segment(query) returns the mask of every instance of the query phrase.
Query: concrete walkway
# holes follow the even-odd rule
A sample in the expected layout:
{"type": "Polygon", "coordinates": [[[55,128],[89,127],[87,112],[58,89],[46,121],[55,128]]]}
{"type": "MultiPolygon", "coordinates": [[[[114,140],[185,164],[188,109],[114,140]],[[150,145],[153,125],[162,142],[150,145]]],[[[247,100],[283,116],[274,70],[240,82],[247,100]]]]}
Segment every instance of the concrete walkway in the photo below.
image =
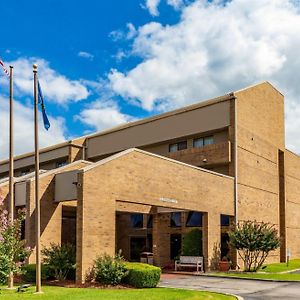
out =
{"type": "Polygon", "coordinates": [[[203,290],[234,294],[242,297],[246,300],[259,299],[263,300],[274,299],[279,299],[283,300],[290,299],[300,299],[300,282],[271,282],[255,280],[249,280],[220,278],[203,276],[196,276],[168,274],[163,274],[160,284],[161,287],[186,288],[186,289],[203,290]]]}

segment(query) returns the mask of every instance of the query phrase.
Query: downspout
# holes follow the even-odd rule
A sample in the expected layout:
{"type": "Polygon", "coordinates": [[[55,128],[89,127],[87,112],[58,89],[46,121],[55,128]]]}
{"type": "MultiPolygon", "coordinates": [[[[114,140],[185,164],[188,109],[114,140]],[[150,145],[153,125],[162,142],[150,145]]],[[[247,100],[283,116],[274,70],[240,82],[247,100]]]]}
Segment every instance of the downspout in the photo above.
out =
{"type": "Polygon", "coordinates": [[[234,185],[234,221],[236,225],[238,222],[238,175],[238,136],[237,132],[238,128],[237,111],[237,97],[232,93],[234,101],[234,141],[235,139],[234,146],[234,166],[235,170],[234,185]]]}

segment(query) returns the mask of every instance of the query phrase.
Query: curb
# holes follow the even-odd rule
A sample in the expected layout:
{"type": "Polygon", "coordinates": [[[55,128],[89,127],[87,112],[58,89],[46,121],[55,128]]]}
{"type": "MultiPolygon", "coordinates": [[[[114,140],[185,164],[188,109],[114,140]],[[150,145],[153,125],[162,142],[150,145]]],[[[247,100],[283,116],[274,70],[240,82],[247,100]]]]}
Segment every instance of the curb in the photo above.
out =
{"type": "Polygon", "coordinates": [[[223,295],[235,297],[238,300],[244,300],[244,298],[240,296],[233,294],[221,292],[217,292],[208,290],[199,290],[191,288],[186,288],[180,287],[168,286],[160,285],[157,287],[166,288],[179,289],[186,290],[202,292],[208,292],[210,293],[223,295]]]}

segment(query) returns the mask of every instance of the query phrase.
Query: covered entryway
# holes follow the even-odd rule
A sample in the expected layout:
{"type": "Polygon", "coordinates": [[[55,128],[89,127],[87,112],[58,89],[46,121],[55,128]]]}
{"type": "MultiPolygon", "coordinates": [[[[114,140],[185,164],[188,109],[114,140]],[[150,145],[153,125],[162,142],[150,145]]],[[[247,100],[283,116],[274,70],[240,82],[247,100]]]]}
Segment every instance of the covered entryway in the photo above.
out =
{"type": "MultiPolygon", "coordinates": [[[[171,250],[171,234],[182,234],[182,229],[172,228],[171,221],[176,223],[178,217],[171,219],[172,213],[183,213],[180,217],[185,225],[188,220],[193,223],[201,211],[201,226],[203,234],[203,255],[205,259],[205,264],[208,268],[215,267],[216,263],[220,256],[220,215],[234,215],[234,182],[232,177],[216,173],[189,165],[137,149],[130,149],[110,157],[79,170],[78,177],[77,240],[77,282],[83,282],[96,257],[101,254],[106,253],[113,255],[118,247],[120,233],[117,220],[123,214],[139,214],[152,215],[152,248],[155,264],[161,266],[170,262],[171,250]]],[[[129,248],[140,249],[147,246],[147,238],[150,230],[145,217],[141,222],[141,217],[131,217],[127,220],[135,222],[136,226],[143,226],[139,235],[133,235],[131,240],[125,235],[121,239],[127,239],[128,248],[124,247],[127,256],[133,259],[137,259],[137,254],[129,248]]]]}

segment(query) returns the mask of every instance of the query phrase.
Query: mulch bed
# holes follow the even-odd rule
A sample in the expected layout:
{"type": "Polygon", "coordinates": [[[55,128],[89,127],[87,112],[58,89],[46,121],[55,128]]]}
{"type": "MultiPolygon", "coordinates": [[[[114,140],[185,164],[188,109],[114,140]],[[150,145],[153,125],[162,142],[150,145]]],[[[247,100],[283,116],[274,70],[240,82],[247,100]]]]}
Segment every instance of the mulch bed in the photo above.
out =
{"type": "Polygon", "coordinates": [[[133,289],[133,287],[128,285],[105,285],[100,283],[94,282],[86,282],[83,284],[76,284],[75,282],[71,280],[60,281],[54,280],[50,280],[52,281],[45,281],[44,284],[51,286],[55,286],[69,288],[87,288],[106,289],[133,289]]]}

